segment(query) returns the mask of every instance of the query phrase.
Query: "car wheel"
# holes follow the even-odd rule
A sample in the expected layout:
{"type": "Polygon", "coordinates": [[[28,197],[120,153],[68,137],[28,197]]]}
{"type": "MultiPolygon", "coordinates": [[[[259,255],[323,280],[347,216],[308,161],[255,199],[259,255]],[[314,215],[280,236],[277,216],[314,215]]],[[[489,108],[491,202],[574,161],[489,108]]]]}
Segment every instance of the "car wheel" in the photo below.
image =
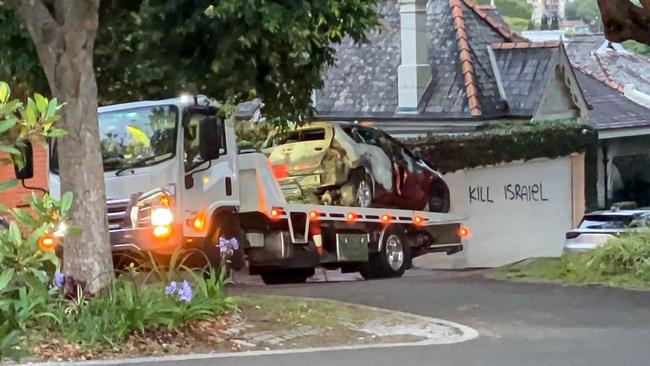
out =
{"type": "Polygon", "coordinates": [[[341,204],[345,206],[349,206],[367,208],[372,206],[374,193],[373,190],[372,179],[370,175],[365,172],[352,177],[351,182],[346,183],[341,189],[341,204]]]}
{"type": "Polygon", "coordinates": [[[427,206],[428,211],[432,212],[443,213],[448,213],[450,209],[450,203],[448,191],[443,184],[436,184],[432,189],[428,199],[427,206]]]}

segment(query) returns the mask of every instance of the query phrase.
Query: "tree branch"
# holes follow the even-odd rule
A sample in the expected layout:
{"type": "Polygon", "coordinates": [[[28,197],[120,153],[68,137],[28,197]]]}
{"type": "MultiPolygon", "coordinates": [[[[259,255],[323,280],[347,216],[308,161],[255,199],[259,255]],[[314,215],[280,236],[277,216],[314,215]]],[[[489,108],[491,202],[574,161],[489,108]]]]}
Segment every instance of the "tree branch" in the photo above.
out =
{"type": "Polygon", "coordinates": [[[37,51],[50,85],[54,86],[55,67],[57,58],[57,54],[61,52],[60,47],[62,40],[62,36],[61,25],[57,23],[48,9],[45,5],[42,0],[8,0],[7,2],[17,10],[32,39],[36,46],[37,51]]]}
{"type": "Polygon", "coordinates": [[[650,0],[641,0],[642,7],[637,6],[629,0],[598,0],[598,4],[601,12],[606,36],[610,41],[621,42],[628,40],[633,40],[650,45],[650,0]]]}

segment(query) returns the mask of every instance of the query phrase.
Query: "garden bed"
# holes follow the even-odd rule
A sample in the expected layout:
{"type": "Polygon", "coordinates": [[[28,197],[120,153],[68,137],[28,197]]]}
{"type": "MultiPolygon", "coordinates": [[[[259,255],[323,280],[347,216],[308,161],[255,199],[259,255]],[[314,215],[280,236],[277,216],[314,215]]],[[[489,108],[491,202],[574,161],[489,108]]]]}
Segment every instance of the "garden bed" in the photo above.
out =
{"type": "Polygon", "coordinates": [[[300,349],[318,347],[387,344],[442,344],[459,342],[471,339],[477,335],[473,330],[455,324],[403,313],[334,301],[263,295],[243,295],[233,299],[239,305],[236,311],[221,315],[212,320],[193,321],[173,331],[165,327],[148,327],[143,334],[135,330],[118,344],[112,345],[106,343],[90,348],[82,343],[68,342],[63,334],[51,333],[46,336],[38,328],[31,331],[29,342],[32,354],[21,361],[37,362],[42,361],[84,361],[96,359],[117,359],[152,356],[180,355],[194,353],[200,354],[285,349],[300,349]]]}

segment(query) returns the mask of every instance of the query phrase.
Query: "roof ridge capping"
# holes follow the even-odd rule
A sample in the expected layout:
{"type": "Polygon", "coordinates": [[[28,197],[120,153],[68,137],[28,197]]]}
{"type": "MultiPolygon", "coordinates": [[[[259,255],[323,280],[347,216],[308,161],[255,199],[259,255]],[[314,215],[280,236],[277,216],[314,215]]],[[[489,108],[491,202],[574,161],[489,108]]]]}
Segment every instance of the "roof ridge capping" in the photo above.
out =
{"type": "Polygon", "coordinates": [[[510,28],[493,19],[490,15],[485,12],[485,9],[495,9],[497,8],[488,7],[474,3],[472,0],[461,0],[464,4],[474,11],[477,15],[483,19],[493,28],[497,31],[505,38],[511,41],[513,40],[513,36],[514,34],[510,28]]]}
{"type": "Polygon", "coordinates": [[[572,61],[571,66],[576,69],[580,72],[586,75],[619,92],[620,93],[624,94],[625,90],[625,87],[614,79],[608,79],[607,77],[603,77],[598,75],[593,72],[587,67],[583,65],[574,63],[572,61]]]}
{"type": "Polygon", "coordinates": [[[506,42],[499,42],[491,44],[491,48],[496,50],[503,49],[508,49],[539,48],[553,48],[560,47],[562,41],[558,40],[551,40],[547,41],[540,42],[534,41],[528,41],[506,42]]]}
{"type": "Polygon", "coordinates": [[[482,115],[482,111],[478,97],[478,90],[476,86],[474,71],[474,67],[469,46],[469,42],[467,36],[461,4],[462,0],[449,0],[452,13],[453,22],[457,43],[459,50],[459,59],[462,73],[470,110],[472,116],[478,117],[482,115]]]}

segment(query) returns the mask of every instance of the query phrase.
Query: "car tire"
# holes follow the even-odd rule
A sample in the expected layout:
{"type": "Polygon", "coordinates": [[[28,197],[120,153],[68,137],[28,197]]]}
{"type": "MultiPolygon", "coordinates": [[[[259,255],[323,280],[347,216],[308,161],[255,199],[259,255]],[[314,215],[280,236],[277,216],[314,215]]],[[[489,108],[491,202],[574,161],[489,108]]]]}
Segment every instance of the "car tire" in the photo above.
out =
{"type": "Polygon", "coordinates": [[[364,279],[373,279],[384,278],[401,277],[407,269],[411,267],[411,255],[408,241],[402,233],[394,228],[386,230],[382,239],[380,252],[370,254],[368,262],[362,263],[360,269],[360,273],[364,279]]]}
{"type": "Polygon", "coordinates": [[[261,278],[266,285],[289,284],[294,284],[305,283],[307,279],[313,276],[315,272],[315,268],[302,268],[298,269],[271,270],[260,273],[261,278]]]}
{"type": "Polygon", "coordinates": [[[374,200],[373,180],[370,174],[364,171],[356,172],[351,175],[351,180],[342,186],[340,191],[341,197],[341,204],[344,206],[359,207],[365,208],[372,207],[374,200]]]}

